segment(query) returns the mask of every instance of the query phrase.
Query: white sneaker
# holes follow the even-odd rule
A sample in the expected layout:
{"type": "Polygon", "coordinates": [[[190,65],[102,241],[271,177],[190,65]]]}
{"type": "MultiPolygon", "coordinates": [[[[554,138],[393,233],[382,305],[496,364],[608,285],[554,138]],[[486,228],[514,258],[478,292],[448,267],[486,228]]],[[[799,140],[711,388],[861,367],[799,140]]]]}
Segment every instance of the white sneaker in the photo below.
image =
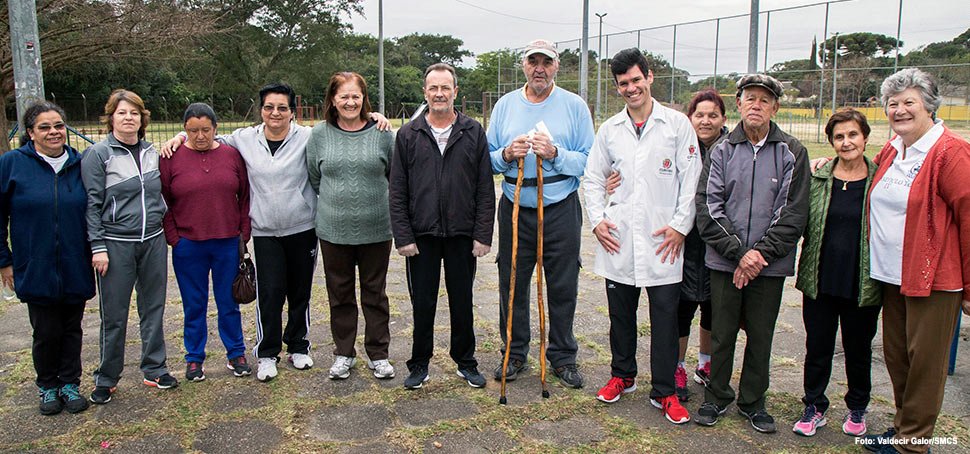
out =
{"type": "Polygon", "coordinates": [[[294,353],[289,355],[288,361],[292,364],[295,369],[303,370],[310,369],[314,363],[311,357],[308,354],[294,353]]]}
{"type": "Polygon", "coordinates": [[[351,368],[356,364],[356,358],[339,355],[336,355],[334,362],[329,372],[329,379],[345,379],[349,377],[351,368]]]}
{"type": "Polygon", "coordinates": [[[367,365],[368,368],[373,371],[374,376],[379,379],[387,379],[395,377],[395,371],[393,367],[387,359],[372,361],[368,360],[367,365]]]}
{"type": "Polygon", "coordinates": [[[262,357],[258,359],[258,365],[256,377],[259,381],[266,382],[271,380],[278,375],[277,366],[277,359],[270,357],[262,357]]]}

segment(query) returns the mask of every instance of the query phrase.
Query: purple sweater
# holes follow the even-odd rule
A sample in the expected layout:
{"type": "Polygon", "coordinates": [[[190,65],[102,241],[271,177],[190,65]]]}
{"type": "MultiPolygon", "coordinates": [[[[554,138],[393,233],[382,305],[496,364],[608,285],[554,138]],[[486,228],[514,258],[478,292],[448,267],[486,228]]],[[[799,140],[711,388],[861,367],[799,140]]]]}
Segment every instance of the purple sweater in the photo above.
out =
{"type": "Polygon", "coordinates": [[[246,167],[238,151],[231,146],[219,144],[218,148],[202,152],[193,150],[182,145],[170,159],[161,159],[159,166],[162,184],[162,193],[168,208],[163,221],[167,244],[174,246],[182,236],[194,241],[229,238],[237,236],[248,242],[251,232],[249,212],[250,202],[250,192],[246,167]]]}

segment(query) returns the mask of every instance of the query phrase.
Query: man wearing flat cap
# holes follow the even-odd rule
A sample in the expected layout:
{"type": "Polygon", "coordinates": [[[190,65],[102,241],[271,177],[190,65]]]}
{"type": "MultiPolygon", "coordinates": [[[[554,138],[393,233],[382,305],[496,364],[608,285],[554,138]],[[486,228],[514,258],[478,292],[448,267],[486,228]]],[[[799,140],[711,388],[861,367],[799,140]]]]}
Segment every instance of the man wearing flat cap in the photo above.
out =
{"type": "MultiPolygon", "coordinates": [[[[498,264],[499,268],[500,328],[503,342],[510,342],[511,350],[506,380],[513,380],[526,369],[530,337],[530,290],[536,259],[538,202],[544,206],[544,228],[543,255],[549,316],[549,345],[546,354],[555,374],[564,386],[578,388],[583,387],[583,378],[576,365],[577,344],[573,331],[578,285],[580,239],[582,224],[582,212],[577,192],[594,136],[593,124],[587,105],[579,96],[556,86],[555,77],[559,67],[559,55],[554,45],[547,40],[534,40],[527,45],[521,63],[527,81],[524,87],[503,96],[493,107],[487,133],[493,173],[505,175],[498,211],[499,239],[498,264]],[[523,166],[524,180],[520,195],[516,284],[511,339],[506,339],[507,305],[510,287],[512,244],[512,212],[516,179],[520,162],[523,166]],[[543,200],[537,201],[536,156],[541,158],[544,179],[543,200]]],[[[496,379],[501,379],[502,367],[500,363],[494,374],[496,379]]]]}
{"type": "Polygon", "coordinates": [[[761,74],[748,74],[738,80],[736,102],[742,120],[723,142],[710,151],[697,186],[696,207],[696,222],[701,236],[707,245],[705,261],[711,270],[712,324],[711,382],[705,391],[705,401],[695,415],[695,423],[713,426],[736,397],[730,385],[738,330],[744,325],[747,336],[737,402],[739,413],[748,419],[754,429],[763,433],[775,432],[774,419],[766,412],[765,395],[768,388],[772,338],[780,304],[785,277],[794,275],[795,251],[808,217],[809,164],[806,148],[796,139],[783,131],[770,119],[778,110],[783,93],[781,84],[774,78],[761,74]]]}

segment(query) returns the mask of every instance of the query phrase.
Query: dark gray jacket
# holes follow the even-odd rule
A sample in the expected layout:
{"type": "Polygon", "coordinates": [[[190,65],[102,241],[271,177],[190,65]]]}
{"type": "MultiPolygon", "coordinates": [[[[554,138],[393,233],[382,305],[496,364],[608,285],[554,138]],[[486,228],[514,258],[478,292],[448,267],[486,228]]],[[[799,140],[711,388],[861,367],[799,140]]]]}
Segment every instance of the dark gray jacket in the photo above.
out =
{"type": "Polygon", "coordinates": [[[139,142],[140,154],[140,168],[132,155],[110,132],[106,139],[89,147],[83,154],[81,165],[82,178],[88,197],[87,217],[88,237],[93,253],[106,252],[104,240],[127,241],[144,241],[163,233],[162,220],[167,209],[161,194],[161,184],[158,166],[159,156],[153,145],[143,140],[139,142]]]}
{"type": "Polygon", "coordinates": [[[765,143],[757,153],[745,135],[741,123],[729,134],[728,138],[712,149],[703,169],[696,199],[697,213],[696,224],[702,239],[707,243],[706,264],[711,270],[734,272],[741,257],[751,249],[757,249],[769,264],[761,271],[761,276],[794,276],[795,250],[807,222],[810,172],[807,151],[798,140],[780,130],[772,121],[765,143]]]}

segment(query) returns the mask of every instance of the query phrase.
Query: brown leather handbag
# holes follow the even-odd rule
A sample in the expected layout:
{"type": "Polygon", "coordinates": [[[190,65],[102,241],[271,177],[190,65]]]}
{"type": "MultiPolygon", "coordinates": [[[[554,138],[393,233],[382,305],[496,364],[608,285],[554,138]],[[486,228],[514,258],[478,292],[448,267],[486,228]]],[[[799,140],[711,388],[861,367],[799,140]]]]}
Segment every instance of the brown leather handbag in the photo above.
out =
{"type": "Polygon", "coordinates": [[[254,301],[257,295],[256,286],[256,272],[254,264],[250,257],[248,250],[240,260],[238,273],[232,284],[232,296],[238,304],[248,304],[254,301]]]}

